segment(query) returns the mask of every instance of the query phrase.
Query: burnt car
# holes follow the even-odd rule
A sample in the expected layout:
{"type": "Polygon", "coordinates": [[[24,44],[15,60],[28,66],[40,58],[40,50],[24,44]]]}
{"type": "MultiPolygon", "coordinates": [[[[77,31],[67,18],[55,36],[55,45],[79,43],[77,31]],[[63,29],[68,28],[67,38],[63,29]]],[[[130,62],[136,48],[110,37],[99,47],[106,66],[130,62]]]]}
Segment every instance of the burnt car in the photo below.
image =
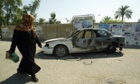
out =
{"type": "Polygon", "coordinates": [[[72,53],[82,53],[93,52],[102,51],[106,50],[107,52],[112,53],[116,52],[117,47],[120,51],[123,49],[124,43],[124,38],[125,40],[124,36],[118,35],[114,35],[110,32],[104,29],[96,28],[83,28],[81,29],[77,29],[72,32],[69,37],[65,38],[58,38],[50,39],[45,41],[45,47],[44,45],[43,50],[44,54],[54,54],[56,56],[65,56],[72,53]]]}

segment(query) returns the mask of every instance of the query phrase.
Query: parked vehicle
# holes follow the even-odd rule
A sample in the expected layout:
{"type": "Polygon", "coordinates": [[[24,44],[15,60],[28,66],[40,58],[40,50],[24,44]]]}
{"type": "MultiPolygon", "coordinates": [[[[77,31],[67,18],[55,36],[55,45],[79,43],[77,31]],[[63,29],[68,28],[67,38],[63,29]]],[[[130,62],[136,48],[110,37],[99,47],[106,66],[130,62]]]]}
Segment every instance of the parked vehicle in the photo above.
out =
{"type": "Polygon", "coordinates": [[[108,31],[104,29],[96,28],[84,28],[86,29],[82,28],[84,29],[77,29],[72,32],[69,37],[65,38],[60,38],[50,39],[45,41],[45,47],[44,45],[43,50],[44,54],[54,54],[56,56],[65,56],[72,53],[83,53],[92,52],[103,51],[105,50],[109,52],[109,53],[113,53],[117,51],[116,50],[118,47],[120,51],[123,49],[124,43],[124,36],[118,35],[112,35],[111,32],[108,31]]]}

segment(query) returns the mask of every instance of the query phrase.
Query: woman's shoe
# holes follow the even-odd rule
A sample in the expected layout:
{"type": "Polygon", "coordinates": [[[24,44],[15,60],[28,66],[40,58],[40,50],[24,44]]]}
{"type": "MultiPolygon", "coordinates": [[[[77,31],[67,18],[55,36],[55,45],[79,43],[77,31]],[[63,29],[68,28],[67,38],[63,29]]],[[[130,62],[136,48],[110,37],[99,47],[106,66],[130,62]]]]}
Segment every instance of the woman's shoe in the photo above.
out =
{"type": "Polygon", "coordinates": [[[34,75],[31,76],[33,82],[38,82],[40,80],[34,75]]]}

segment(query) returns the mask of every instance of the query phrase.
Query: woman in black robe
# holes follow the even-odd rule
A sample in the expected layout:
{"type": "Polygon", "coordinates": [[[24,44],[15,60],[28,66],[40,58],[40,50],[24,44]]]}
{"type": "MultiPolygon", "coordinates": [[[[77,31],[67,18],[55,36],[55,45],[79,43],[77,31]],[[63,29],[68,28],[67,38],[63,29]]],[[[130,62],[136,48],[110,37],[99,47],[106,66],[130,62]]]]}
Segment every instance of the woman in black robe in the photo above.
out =
{"type": "Polygon", "coordinates": [[[22,55],[22,58],[19,66],[17,70],[19,72],[26,73],[30,75],[31,75],[32,80],[35,82],[39,81],[38,80],[38,79],[35,75],[41,68],[36,64],[34,59],[36,50],[36,42],[40,48],[42,47],[41,42],[38,40],[35,29],[33,25],[33,22],[35,18],[31,15],[29,14],[25,14],[27,15],[24,15],[22,19],[22,23],[19,24],[19,26],[18,24],[14,30],[13,38],[12,40],[11,47],[9,51],[9,53],[14,53],[15,51],[16,45],[22,55]]]}

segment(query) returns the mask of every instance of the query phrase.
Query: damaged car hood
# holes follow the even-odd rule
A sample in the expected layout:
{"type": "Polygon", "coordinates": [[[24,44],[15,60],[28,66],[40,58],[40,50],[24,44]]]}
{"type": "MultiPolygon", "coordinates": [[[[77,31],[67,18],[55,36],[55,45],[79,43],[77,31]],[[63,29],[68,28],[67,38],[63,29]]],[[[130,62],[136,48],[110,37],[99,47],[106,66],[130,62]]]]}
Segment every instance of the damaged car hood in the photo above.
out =
{"type": "Polygon", "coordinates": [[[64,41],[68,39],[66,38],[53,38],[55,39],[50,39],[43,42],[47,42],[60,41],[64,41]]]}

